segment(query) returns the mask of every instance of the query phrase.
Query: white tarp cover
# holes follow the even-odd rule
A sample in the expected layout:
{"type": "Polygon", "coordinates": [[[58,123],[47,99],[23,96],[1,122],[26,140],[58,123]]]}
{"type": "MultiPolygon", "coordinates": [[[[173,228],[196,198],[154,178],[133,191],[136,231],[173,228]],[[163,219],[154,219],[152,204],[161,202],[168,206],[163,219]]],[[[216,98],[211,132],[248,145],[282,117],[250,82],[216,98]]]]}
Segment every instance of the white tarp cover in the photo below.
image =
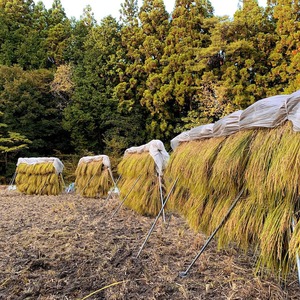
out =
{"type": "Polygon", "coordinates": [[[211,137],[225,136],[230,135],[240,130],[250,129],[262,127],[265,128],[273,128],[278,126],[289,119],[293,124],[293,131],[300,131],[300,89],[294,93],[289,95],[278,95],[262,99],[256,102],[244,110],[237,111],[221,119],[214,124],[209,124],[196,127],[188,131],[183,132],[171,140],[171,146],[173,150],[182,142],[201,139],[211,137]],[[202,130],[206,125],[209,130],[204,134],[202,132],[202,130]],[[213,132],[208,132],[211,128],[213,132]]]}
{"type": "Polygon", "coordinates": [[[64,166],[62,162],[57,158],[53,157],[33,157],[31,158],[19,158],[17,162],[17,166],[22,163],[32,165],[41,163],[52,162],[56,171],[57,174],[62,173],[64,166]]]}
{"type": "Polygon", "coordinates": [[[80,165],[82,163],[89,163],[89,162],[102,160],[103,165],[107,167],[108,168],[112,167],[111,166],[109,157],[105,155],[98,155],[96,156],[87,156],[83,157],[79,160],[78,165],[80,165]]]}
{"type": "Polygon", "coordinates": [[[171,140],[171,146],[173,150],[177,147],[180,143],[189,141],[194,140],[213,137],[213,128],[214,124],[212,122],[211,124],[201,125],[193,128],[187,131],[185,131],[180,134],[171,140]]]}
{"type": "Polygon", "coordinates": [[[293,130],[297,132],[299,132],[300,130],[300,90],[298,90],[298,91],[290,95],[289,99],[287,101],[288,119],[289,120],[293,123],[293,130]]]}
{"type": "Polygon", "coordinates": [[[148,143],[147,144],[136,147],[132,147],[127,149],[124,154],[125,155],[136,153],[138,153],[149,152],[149,153],[154,160],[156,167],[156,169],[159,175],[162,175],[165,168],[169,159],[169,155],[167,151],[166,151],[163,143],[159,140],[153,140],[148,143]]]}
{"type": "Polygon", "coordinates": [[[239,131],[240,126],[239,125],[241,116],[243,112],[244,111],[240,110],[229,114],[230,115],[224,117],[215,123],[213,127],[213,136],[216,137],[225,136],[230,135],[239,131]]]}
{"type": "Polygon", "coordinates": [[[271,97],[265,98],[256,102],[244,110],[240,118],[240,130],[260,127],[269,128],[273,128],[281,124],[287,120],[287,101],[291,95],[278,95],[271,97]]]}

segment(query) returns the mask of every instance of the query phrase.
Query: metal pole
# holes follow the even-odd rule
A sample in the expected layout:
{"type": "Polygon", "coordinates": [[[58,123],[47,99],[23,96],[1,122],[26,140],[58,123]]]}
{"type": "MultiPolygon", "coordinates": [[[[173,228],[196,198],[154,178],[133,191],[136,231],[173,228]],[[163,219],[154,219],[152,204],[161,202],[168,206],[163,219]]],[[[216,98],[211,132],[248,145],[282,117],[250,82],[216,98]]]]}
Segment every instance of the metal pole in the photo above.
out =
{"type": "Polygon", "coordinates": [[[238,201],[242,195],[244,190],[244,188],[243,188],[238,195],[230,207],[228,211],[221,222],[208,239],[199,252],[193,260],[192,262],[184,272],[180,272],[179,275],[181,278],[185,277],[191,268],[198,259],[200,256],[204,251],[208,245],[215,235],[225,222],[227,218],[238,201]]]}
{"type": "Polygon", "coordinates": [[[85,190],[93,178],[95,177],[96,173],[88,180],[88,181],[82,190],[82,192],[85,190]]]}
{"type": "MultiPolygon", "coordinates": [[[[119,175],[119,176],[116,182],[115,183],[115,188],[117,188],[118,190],[117,184],[119,181],[122,175],[119,175]]],[[[112,194],[113,193],[109,193],[105,200],[105,201],[109,200],[112,194]]]]}
{"type": "MultiPolygon", "coordinates": [[[[161,176],[162,175],[158,174],[159,185],[160,195],[161,203],[163,207],[164,202],[162,190],[161,176]]],[[[164,209],[162,212],[163,222],[166,223],[165,214],[164,209]]]]}
{"type": "Polygon", "coordinates": [[[66,187],[64,179],[62,173],[59,173],[59,174],[61,178],[61,180],[63,184],[63,189],[65,192],[66,187]]]}
{"type": "Polygon", "coordinates": [[[16,170],[10,182],[9,187],[10,185],[12,189],[12,187],[14,182],[17,174],[16,170]]]}
{"type": "MultiPolygon", "coordinates": [[[[297,268],[298,274],[298,278],[299,284],[300,286],[300,258],[298,253],[297,252],[296,257],[297,268]]],[[[295,218],[292,218],[292,227],[293,231],[294,231],[296,224],[295,218]]]]}
{"type": "Polygon", "coordinates": [[[134,183],[130,190],[121,202],[117,208],[112,215],[111,218],[113,218],[115,214],[116,214],[127,198],[133,189],[136,184],[139,180],[141,176],[140,174],[134,183]]]}
{"type": "Polygon", "coordinates": [[[161,209],[152,225],[145,239],[145,240],[140,248],[138,253],[136,257],[137,258],[138,258],[141,252],[150,236],[160,216],[173,190],[178,180],[179,176],[178,176],[173,184],[173,185],[167,196],[167,197],[163,204],[161,209]]]}
{"type": "Polygon", "coordinates": [[[111,168],[108,168],[109,173],[113,182],[115,188],[117,188],[117,186],[112,173],[111,168]]]}

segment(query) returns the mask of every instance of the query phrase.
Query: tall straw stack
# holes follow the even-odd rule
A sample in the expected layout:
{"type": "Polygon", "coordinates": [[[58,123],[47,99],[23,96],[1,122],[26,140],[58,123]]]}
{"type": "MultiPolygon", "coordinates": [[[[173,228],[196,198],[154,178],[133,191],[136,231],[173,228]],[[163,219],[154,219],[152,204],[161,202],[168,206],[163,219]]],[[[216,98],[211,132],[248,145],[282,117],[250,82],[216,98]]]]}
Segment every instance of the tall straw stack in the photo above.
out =
{"type": "Polygon", "coordinates": [[[256,129],[238,132],[222,140],[215,138],[190,142],[181,144],[173,153],[165,174],[175,176],[181,172],[182,178],[178,183],[174,195],[171,208],[183,214],[192,228],[210,234],[220,223],[239,191],[245,189],[242,197],[231,213],[227,221],[217,234],[219,247],[224,247],[233,241],[244,249],[255,248],[258,254],[257,268],[278,272],[283,276],[287,274],[291,267],[295,266],[295,257],[300,254],[300,225],[298,212],[300,207],[299,199],[300,183],[300,134],[293,131],[291,123],[287,122],[273,129],[256,129]],[[294,218],[295,225],[293,230],[292,222],[294,218]]]}
{"type": "Polygon", "coordinates": [[[76,190],[81,196],[86,197],[92,198],[101,197],[105,197],[110,189],[113,185],[112,177],[108,165],[103,163],[104,156],[98,156],[96,157],[92,157],[89,159],[84,159],[79,161],[78,165],[75,172],[76,177],[75,184],[76,190]]]}
{"type": "Polygon", "coordinates": [[[32,163],[27,163],[25,158],[23,162],[17,165],[16,172],[16,177],[15,179],[17,190],[24,194],[33,195],[57,195],[61,193],[63,189],[63,182],[61,174],[57,172],[53,162],[49,161],[32,163]]]}
{"type": "Polygon", "coordinates": [[[140,214],[148,216],[156,216],[161,208],[160,190],[158,176],[154,160],[148,152],[141,153],[134,153],[125,155],[118,166],[118,173],[122,176],[119,184],[121,200],[123,199],[128,195],[127,199],[125,200],[124,205],[140,214]]]}

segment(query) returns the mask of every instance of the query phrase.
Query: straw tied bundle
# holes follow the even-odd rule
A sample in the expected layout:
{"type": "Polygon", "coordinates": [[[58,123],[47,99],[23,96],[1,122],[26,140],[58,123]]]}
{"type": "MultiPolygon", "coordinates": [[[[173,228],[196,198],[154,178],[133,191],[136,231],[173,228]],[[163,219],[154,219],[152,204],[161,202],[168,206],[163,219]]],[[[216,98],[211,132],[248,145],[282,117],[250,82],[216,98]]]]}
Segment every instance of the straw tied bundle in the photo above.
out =
{"type": "Polygon", "coordinates": [[[173,139],[171,143],[174,150],[164,175],[174,178],[181,174],[168,208],[182,214],[194,230],[200,230],[209,235],[216,228],[225,215],[239,191],[243,191],[242,197],[232,211],[226,222],[217,233],[220,248],[227,245],[231,242],[236,242],[243,250],[253,246],[258,252],[257,268],[265,268],[286,276],[290,269],[295,267],[295,260],[300,251],[300,220],[299,215],[300,203],[299,199],[300,183],[300,119],[300,91],[293,94],[271,97],[258,101],[245,110],[234,113],[213,124],[203,125],[181,134],[173,139]]]}
{"type": "Polygon", "coordinates": [[[75,184],[76,190],[81,196],[94,198],[97,197],[102,197],[106,196],[110,188],[115,184],[111,170],[111,167],[109,157],[105,155],[99,155],[97,156],[90,156],[82,157],[79,161],[75,173],[76,177],[75,184]]]}
{"type": "Polygon", "coordinates": [[[137,147],[132,147],[126,150],[123,158],[118,167],[118,171],[121,176],[121,179],[119,185],[120,189],[121,199],[127,197],[124,203],[125,206],[143,215],[152,216],[156,216],[162,207],[162,195],[164,192],[164,187],[163,172],[169,158],[169,155],[166,151],[162,142],[158,140],[151,140],[148,144],[137,147]]]}
{"type": "Polygon", "coordinates": [[[51,157],[49,158],[19,158],[17,164],[16,172],[16,176],[15,180],[17,189],[22,193],[32,195],[34,194],[39,195],[57,195],[62,192],[63,188],[63,184],[62,173],[64,166],[62,162],[57,158],[51,157]]]}

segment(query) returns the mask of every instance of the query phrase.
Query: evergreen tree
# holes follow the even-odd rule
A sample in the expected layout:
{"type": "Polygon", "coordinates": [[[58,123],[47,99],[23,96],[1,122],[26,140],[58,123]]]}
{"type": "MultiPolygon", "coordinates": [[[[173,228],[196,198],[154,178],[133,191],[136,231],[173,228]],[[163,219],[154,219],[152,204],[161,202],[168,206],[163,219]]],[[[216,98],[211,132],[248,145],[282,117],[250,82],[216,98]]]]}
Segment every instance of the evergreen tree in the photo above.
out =
{"type": "MultiPolygon", "coordinates": [[[[11,168],[9,168],[9,162],[8,155],[11,156],[10,160],[12,160],[19,151],[27,147],[30,142],[26,137],[16,132],[8,131],[8,125],[0,121],[0,162],[4,162],[4,164],[0,164],[0,174],[2,174],[6,177],[11,177],[15,168],[15,163],[12,164],[11,168]]],[[[3,118],[3,114],[0,110],[0,120],[3,118]]],[[[3,178],[0,177],[1,182],[3,178]]]]}
{"type": "Polygon", "coordinates": [[[143,94],[146,75],[143,69],[143,63],[145,59],[142,55],[140,50],[142,46],[143,40],[142,30],[139,25],[137,0],[126,0],[121,6],[121,18],[122,24],[121,33],[122,53],[119,53],[120,58],[123,63],[120,67],[119,71],[120,83],[116,87],[115,92],[119,102],[120,108],[126,111],[138,110],[140,106],[140,100],[143,94]]]}
{"type": "MultiPolygon", "coordinates": [[[[120,27],[114,18],[110,16],[103,19],[100,26],[96,27],[90,31],[84,47],[84,56],[83,63],[75,67],[74,74],[75,89],[72,99],[72,103],[66,108],[65,115],[65,128],[71,132],[73,145],[75,146],[77,151],[84,153],[91,151],[95,153],[103,152],[110,142],[116,137],[127,140],[133,141],[140,138],[138,129],[136,129],[133,120],[137,116],[133,116],[129,119],[118,111],[118,101],[114,96],[114,88],[118,85],[119,81],[118,73],[119,63],[117,54],[121,44],[120,27]]],[[[127,147],[129,142],[127,141],[127,147]]]]}
{"type": "MultiPolygon", "coordinates": [[[[161,82],[159,77],[162,71],[163,66],[161,61],[165,45],[165,40],[167,36],[169,28],[169,16],[162,0],[145,0],[139,14],[139,16],[141,23],[143,42],[141,49],[141,54],[144,59],[143,65],[143,69],[145,73],[145,87],[140,102],[147,107],[147,108],[153,117],[157,110],[155,93],[161,88],[161,82]]],[[[159,132],[152,132],[153,124],[153,118],[150,119],[151,123],[147,124],[147,128],[151,138],[159,138],[159,132]]]]}
{"type": "Polygon", "coordinates": [[[197,49],[209,46],[209,39],[203,26],[205,18],[212,16],[212,8],[209,1],[176,0],[175,7],[172,16],[171,26],[167,38],[162,59],[163,69],[160,76],[161,86],[154,96],[156,101],[153,104],[155,112],[152,123],[152,132],[161,138],[170,138],[174,133],[175,127],[180,125],[182,118],[186,117],[188,113],[192,108],[192,104],[197,93],[197,79],[202,75],[195,72],[197,49]]]}
{"type": "Polygon", "coordinates": [[[66,54],[67,61],[72,63],[73,65],[77,65],[82,63],[83,58],[83,54],[84,44],[88,37],[89,33],[96,25],[96,21],[94,17],[91,6],[84,7],[83,15],[79,18],[81,20],[71,19],[71,32],[70,36],[67,40],[66,45],[67,43],[67,48],[65,52],[66,54]]]}
{"type": "Polygon", "coordinates": [[[66,16],[64,9],[61,4],[60,0],[54,0],[51,8],[48,12],[48,28],[47,37],[45,41],[45,46],[47,49],[47,58],[50,63],[58,65],[64,63],[68,58],[67,52],[68,46],[68,41],[71,35],[71,22],[66,16]]]}
{"type": "Polygon", "coordinates": [[[272,52],[270,58],[272,65],[272,69],[271,76],[272,80],[271,93],[278,94],[284,92],[293,92],[300,88],[300,78],[299,74],[300,66],[300,18],[299,14],[300,8],[300,4],[298,1],[284,0],[278,0],[274,1],[270,1],[270,4],[273,8],[273,16],[276,21],[276,32],[279,39],[276,44],[276,46],[272,52]]]}
{"type": "Polygon", "coordinates": [[[52,73],[44,69],[29,71],[23,71],[20,67],[14,66],[15,67],[0,66],[1,79],[0,84],[0,111],[4,112],[3,121],[7,125],[7,129],[13,132],[17,132],[25,136],[33,142],[30,145],[29,152],[23,152],[26,154],[32,156],[38,155],[43,156],[51,154],[53,155],[54,149],[69,153],[70,149],[68,136],[62,128],[62,112],[57,104],[57,99],[53,97],[50,91],[50,84],[53,78],[52,73]]]}
{"type": "Polygon", "coordinates": [[[127,118],[131,119],[140,137],[132,140],[136,145],[147,141],[145,128],[149,119],[149,115],[144,107],[141,106],[141,101],[145,88],[146,74],[144,68],[145,56],[141,51],[144,36],[143,36],[141,27],[139,25],[137,0],[125,0],[123,4],[121,4],[121,15],[120,19],[122,23],[121,32],[121,46],[117,53],[119,82],[114,89],[114,94],[118,102],[118,110],[127,118]]]}
{"type": "Polygon", "coordinates": [[[263,8],[258,5],[257,0],[243,0],[241,8],[235,13],[233,21],[229,23],[222,24],[220,33],[226,42],[224,49],[226,53],[226,58],[224,66],[222,66],[221,83],[224,89],[224,96],[227,102],[231,101],[235,109],[244,109],[256,101],[269,95],[269,86],[273,84],[270,74],[272,68],[272,64],[269,58],[275,46],[277,38],[274,34],[275,29],[273,20],[265,12],[263,8]]]}
{"type": "Polygon", "coordinates": [[[33,0],[1,0],[0,5],[0,64],[10,65],[19,64],[25,68],[30,68],[30,66],[32,51],[28,42],[30,38],[31,29],[33,24],[32,15],[34,8],[34,4],[33,0]]]}

